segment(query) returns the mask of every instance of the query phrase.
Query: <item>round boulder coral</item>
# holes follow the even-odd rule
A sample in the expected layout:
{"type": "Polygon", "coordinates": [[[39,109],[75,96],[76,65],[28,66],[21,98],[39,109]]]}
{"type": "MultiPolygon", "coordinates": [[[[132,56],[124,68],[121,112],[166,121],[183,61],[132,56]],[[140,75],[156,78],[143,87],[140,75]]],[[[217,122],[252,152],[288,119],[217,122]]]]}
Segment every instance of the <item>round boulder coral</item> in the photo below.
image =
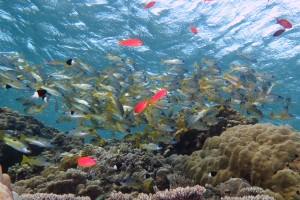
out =
{"type": "Polygon", "coordinates": [[[281,194],[286,199],[300,199],[299,187],[300,179],[299,173],[300,168],[288,168],[300,155],[300,133],[296,131],[287,125],[283,126],[275,126],[271,124],[257,124],[255,125],[241,125],[228,129],[219,136],[213,137],[206,140],[202,149],[191,154],[184,166],[184,170],[185,176],[195,181],[196,184],[204,185],[208,183],[215,186],[234,177],[244,178],[254,186],[258,186],[266,189],[270,189],[275,192],[281,194]]]}

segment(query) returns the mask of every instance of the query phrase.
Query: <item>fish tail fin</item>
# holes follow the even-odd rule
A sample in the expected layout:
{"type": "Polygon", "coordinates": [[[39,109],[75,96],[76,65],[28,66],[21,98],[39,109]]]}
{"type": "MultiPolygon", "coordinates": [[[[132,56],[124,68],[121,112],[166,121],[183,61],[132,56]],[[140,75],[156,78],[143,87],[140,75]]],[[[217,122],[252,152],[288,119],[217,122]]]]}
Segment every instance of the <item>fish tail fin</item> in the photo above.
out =
{"type": "Polygon", "coordinates": [[[19,54],[19,58],[22,58],[23,60],[24,56],[22,52],[19,54]]]}
{"type": "Polygon", "coordinates": [[[133,65],[133,59],[131,59],[126,62],[130,65],[133,65]]]}
{"type": "Polygon", "coordinates": [[[165,62],[164,58],[163,60],[162,58],[160,63],[162,66],[165,62]]]}
{"type": "Polygon", "coordinates": [[[4,138],[4,130],[0,130],[0,140],[3,140],[4,138]]]}
{"type": "Polygon", "coordinates": [[[115,133],[113,132],[112,131],[111,138],[112,139],[116,139],[115,133]]]}
{"type": "Polygon", "coordinates": [[[135,140],[135,145],[133,145],[137,148],[141,147],[140,146],[140,142],[137,140],[135,140]]]}
{"type": "Polygon", "coordinates": [[[21,162],[21,164],[24,164],[28,162],[28,156],[27,158],[24,154],[21,162]]]}
{"type": "Polygon", "coordinates": [[[86,118],[89,122],[91,119],[91,114],[90,113],[86,115],[86,118]]]}
{"type": "Polygon", "coordinates": [[[24,134],[20,134],[20,139],[21,141],[25,141],[27,138],[24,134]]]}
{"type": "Polygon", "coordinates": [[[269,119],[271,119],[271,120],[275,118],[275,114],[272,110],[269,114],[269,119]]]}
{"type": "Polygon", "coordinates": [[[118,47],[122,46],[122,41],[120,40],[118,40],[118,47]]]}
{"type": "Polygon", "coordinates": [[[113,97],[112,96],[112,93],[110,92],[108,92],[105,96],[109,98],[113,97]]]}
{"type": "Polygon", "coordinates": [[[143,184],[143,188],[147,191],[149,191],[152,181],[145,181],[143,184]]]}
{"type": "Polygon", "coordinates": [[[42,105],[41,103],[38,107],[39,113],[42,114],[44,107],[43,103],[42,105]]]}

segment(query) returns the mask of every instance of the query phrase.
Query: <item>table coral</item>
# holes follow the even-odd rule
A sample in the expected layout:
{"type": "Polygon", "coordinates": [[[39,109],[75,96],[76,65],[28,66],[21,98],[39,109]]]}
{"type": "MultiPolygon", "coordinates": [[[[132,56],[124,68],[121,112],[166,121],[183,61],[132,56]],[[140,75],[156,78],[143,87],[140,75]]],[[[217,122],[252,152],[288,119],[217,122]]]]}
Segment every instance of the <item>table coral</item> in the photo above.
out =
{"type": "Polygon", "coordinates": [[[213,184],[214,186],[228,180],[233,177],[240,177],[246,179],[254,186],[258,186],[266,189],[270,189],[276,193],[282,195],[284,199],[300,199],[299,187],[300,179],[298,168],[289,168],[290,162],[291,164],[300,156],[300,134],[288,125],[280,126],[275,126],[271,124],[257,124],[255,125],[241,125],[231,128],[224,132],[219,136],[207,139],[202,149],[191,154],[184,166],[184,172],[187,177],[195,181],[196,184],[204,185],[207,183],[213,184]],[[214,177],[209,177],[209,173],[214,171],[218,173],[214,177]]]}

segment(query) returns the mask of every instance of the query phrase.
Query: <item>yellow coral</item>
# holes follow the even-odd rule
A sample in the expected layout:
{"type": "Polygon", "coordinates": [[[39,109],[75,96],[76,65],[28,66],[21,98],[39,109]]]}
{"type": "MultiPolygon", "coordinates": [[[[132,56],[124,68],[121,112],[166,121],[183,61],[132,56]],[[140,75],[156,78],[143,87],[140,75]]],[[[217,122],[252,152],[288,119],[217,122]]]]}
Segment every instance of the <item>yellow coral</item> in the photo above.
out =
{"type": "Polygon", "coordinates": [[[209,183],[215,186],[228,180],[233,177],[238,177],[245,178],[253,185],[268,189],[280,194],[286,199],[300,199],[299,190],[299,185],[300,181],[299,170],[294,171],[288,167],[290,162],[292,163],[300,154],[300,133],[296,131],[287,125],[283,126],[275,126],[271,124],[257,124],[255,125],[240,125],[229,129],[217,137],[208,138],[205,142],[202,150],[194,152],[188,159],[184,166],[184,172],[187,177],[195,181],[195,183],[203,185],[209,183]],[[218,173],[211,178],[208,174],[214,170],[218,173]]]}

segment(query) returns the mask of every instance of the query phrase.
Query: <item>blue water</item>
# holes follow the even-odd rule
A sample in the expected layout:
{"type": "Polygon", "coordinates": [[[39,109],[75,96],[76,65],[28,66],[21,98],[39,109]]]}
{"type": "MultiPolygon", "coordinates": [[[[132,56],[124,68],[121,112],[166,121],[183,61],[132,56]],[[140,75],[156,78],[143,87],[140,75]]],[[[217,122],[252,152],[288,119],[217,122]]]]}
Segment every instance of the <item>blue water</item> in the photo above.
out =
{"type": "MultiPolygon", "coordinates": [[[[229,1],[217,0],[211,2],[179,0],[165,0],[157,1],[153,7],[147,10],[143,9],[148,1],[126,0],[72,0],[67,1],[55,0],[15,0],[11,1],[3,0],[0,4],[0,53],[14,52],[23,53],[26,59],[33,65],[40,65],[46,60],[55,60],[64,61],[70,58],[79,59],[90,64],[100,71],[111,64],[105,57],[106,53],[116,54],[126,59],[133,59],[139,67],[153,73],[166,73],[166,66],[160,65],[160,59],[176,58],[185,59],[187,69],[193,70],[193,64],[196,60],[200,64],[202,58],[217,60],[223,73],[228,71],[230,66],[237,63],[247,65],[255,69],[259,72],[268,72],[275,75],[280,84],[274,87],[272,93],[291,97],[294,102],[290,108],[292,114],[296,115],[295,119],[288,121],[271,120],[273,124],[288,124],[300,131],[300,125],[298,121],[300,110],[298,101],[299,95],[300,60],[298,56],[300,52],[299,39],[299,23],[300,5],[297,0],[291,1],[253,0],[233,0],[229,1]],[[282,27],[275,22],[276,17],[288,19],[293,25],[293,29],[287,29],[279,38],[271,35],[282,27]],[[144,44],[140,47],[134,48],[118,47],[118,39],[126,39],[128,38],[139,38],[144,44]],[[236,49],[250,54],[257,59],[258,63],[252,63],[243,59],[236,55],[236,49]],[[190,24],[198,28],[198,34],[194,35],[189,28],[190,24]]],[[[54,100],[51,99],[49,108],[45,109],[42,115],[35,115],[37,119],[41,120],[47,125],[53,126],[61,130],[67,130],[74,127],[74,123],[55,124],[60,114],[54,111],[54,100]]],[[[16,102],[15,98],[32,94],[28,92],[11,90],[0,90],[0,106],[5,106],[23,112],[22,106],[16,102]]],[[[278,114],[282,108],[282,102],[266,106],[263,110],[266,116],[272,109],[278,114]]],[[[268,118],[266,117],[260,122],[269,122],[268,118]]],[[[48,65],[48,73],[52,70],[48,65]]]]}

